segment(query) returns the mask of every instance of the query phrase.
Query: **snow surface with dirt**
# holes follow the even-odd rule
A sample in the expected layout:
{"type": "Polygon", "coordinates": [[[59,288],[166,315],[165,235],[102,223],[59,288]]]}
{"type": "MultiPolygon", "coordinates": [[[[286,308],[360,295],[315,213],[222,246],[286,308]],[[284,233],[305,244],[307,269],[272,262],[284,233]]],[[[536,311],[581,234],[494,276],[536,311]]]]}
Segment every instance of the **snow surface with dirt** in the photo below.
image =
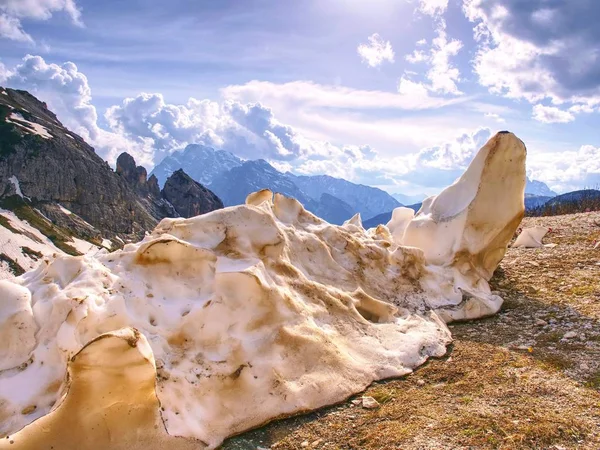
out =
{"type": "MultiPolygon", "coordinates": [[[[20,265],[23,269],[28,270],[34,269],[39,263],[41,259],[45,256],[49,257],[55,254],[64,254],[51,241],[38,230],[25,221],[20,220],[12,211],[0,209],[0,219],[7,221],[9,226],[13,228],[16,232],[10,230],[0,224],[0,236],[1,252],[20,265]]],[[[5,261],[0,261],[0,279],[6,279],[14,277],[5,261]]]]}
{"type": "MultiPolygon", "coordinates": [[[[165,219],[142,241],[109,254],[105,251],[79,257],[59,255],[12,281],[0,281],[0,334],[3,344],[0,348],[0,434],[12,434],[29,424],[15,439],[36,429],[36,418],[57,412],[68,400],[70,380],[64,373],[84,346],[104,334],[133,326],[149,343],[157,378],[156,393],[160,402],[162,420],[169,434],[200,440],[213,449],[227,437],[280,417],[314,409],[340,401],[366,388],[373,381],[407,374],[433,356],[442,356],[452,339],[446,321],[479,317],[497,312],[503,300],[491,292],[487,282],[524,214],[525,146],[511,133],[498,133],[482,148],[468,171],[407,223],[404,233],[392,233],[384,226],[365,231],[357,217],[341,226],[332,225],[307,212],[298,201],[264,190],[248,196],[247,203],[188,219],[165,219]]],[[[96,376],[102,376],[102,354],[94,357],[96,376]]],[[[111,355],[107,352],[107,378],[111,376],[111,355]]]]}

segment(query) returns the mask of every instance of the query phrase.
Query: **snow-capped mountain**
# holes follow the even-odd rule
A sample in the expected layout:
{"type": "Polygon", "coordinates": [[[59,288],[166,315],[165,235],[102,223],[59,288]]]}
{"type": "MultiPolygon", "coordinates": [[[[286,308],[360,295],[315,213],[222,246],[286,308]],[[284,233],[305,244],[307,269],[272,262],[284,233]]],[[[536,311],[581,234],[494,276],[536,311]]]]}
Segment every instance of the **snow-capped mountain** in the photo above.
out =
{"type": "Polygon", "coordinates": [[[313,199],[319,199],[322,194],[326,193],[342,200],[352,207],[354,211],[361,213],[362,219],[368,219],[384,212],[390,211],[401,205],[399,202],[386,192],[377,188],[353,183],[346,180],[332,177],[327,175],[305,176],[296,176],[288,173],[288,175],[299,188],[313,199]]]}
{"type": "Polygon", "coordinates": [[[183,169],[193,179],[209,187],[221,198],[226,206],[230,206],[243,203],[249,193],[266,188],[295,198],[302,202],[308,210],[333,223],[341,223],[360,211],[363,217],[371,217],[383,211],[391,210],[400,204],[382,190],[327,176],[295,176],[289,173],[283,174],[263,160],[245,161],[226,151],[214,149],[206,146],[193,144],[186,147],[183,151],[173,153],[158,164],[151,173],[163,185],[166,178],[179,169],[183,169]]]}
{"type": "Polygon", "coordinates": [[[534,180],[527,178],[525,193],[534,195],[539,196],[553,197],[559,195],[553,191],[544,183],[540,181],[534,180]]]}
{"type": "Polygon", "coordinates": [[[231,153],[221,150],[217,150],[203,145],[195,144],[190,144],[184,150],[176,152],[166,157],[152,170],[151,174],[155,175],[159,182],[160,186],[163,186],[168,177],[177,170],[182,169],[194,180],[204,185],[209,185],[221,174],[233,168],[241,165],[243,161],[239,158],[231,153]]]}
{"type": "Polygon", "coordinates": [[[243,204],[248,194],[263,189],[269,189],[274,192],[283,194],[296,199],[302,203],[306,209],[331,223],[340,224],[351,217],[355,212],[352,206],[340,199],[328,194],[323,194],[316,199],[312,198],[296,185],[293,178],[278,171],[265,160],[246,161],[239,166],[220,174],[209,187],[214,192],[221,198],[225,206],[243,204]]]}
{"type": "Polygon", "coordinates": [[[253,192],[263,189],[268,189],[296,199],[304,204],[310,202],[310,198],[294,184],[290,178],[278,171],[265,160],[260,159],[252,161],[246,161],[239,166],[223,173],[219,176],[209,185],[210,189],[218,195],[226,206],[232,206],[244,203],[247,195],[253,192]]]}

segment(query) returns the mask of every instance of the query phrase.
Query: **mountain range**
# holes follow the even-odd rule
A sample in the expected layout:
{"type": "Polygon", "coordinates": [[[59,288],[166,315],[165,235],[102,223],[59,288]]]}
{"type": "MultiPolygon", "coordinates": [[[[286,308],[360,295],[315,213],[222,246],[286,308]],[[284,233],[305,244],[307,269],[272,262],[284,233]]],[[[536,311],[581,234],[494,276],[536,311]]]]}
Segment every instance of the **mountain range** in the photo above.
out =
{"type": "MultiPolygon", "coordinates": [[[[243,160],[228,152],[196,144],[168,156],[148,175],[145,168],[137,165],[133,157],[126,153],[119,155],[115,171],[79,136],[65,128],[48,107],[26,91],[0,88],[0,245],[0,278],[20,273],[35,266],[44,256],[59,252],[78,255],[92,251],[111,250],[140,239],[164,217],[190,217],[227,206],[243,203],[249,193],[266,188],[297,199],[310,211],[331,223],[340,224],[359,212],[367,227],[387,222],[393,209],[405,203],[417,211],[421,203],[409,203],[424,196],[391,195],[380,189],[325,175],[306,176],[280,172],[265,160],[243,160]]],[[[527,179],[526,202],[528,208],[540,207],[556,195],[543,182],[527,179]]]]}
{"type": "MultiPolygon", "coordinates": [[[[391,195],[380,189],[325,175],[304,176],[280,172],[264,160],[251,160],[245,161],[226,151],[215,149],[203,145],[193,144],[166,157],[152,171],[161,185],[174,171],[181,168],[193,178],[207,186],[221,198],[226,206],[243,203],[248,194],[259,189],[266,188],[296,198],[305,205],[307,209],[332,223],[341,224],[356,213],[360,213],[364,222],[369,225],[375,217],[381,216],[377,220],[387,217],[393,209],[399,206],[408,205],[418,210],[422,201],[427,197],[425,194],[405,195],[398,193],[391,195]]],[[[545,183],[527,178],[526,187],[526,204],[528,208],[539,206],[556,194],[545,183]]]]}
{"type": "Polygon", "coordinates": [[[264,160],[252,160],[244,161],[229,152],[218,150],[205,146],[193,144],[164,158],[151,173],[162,183],[174,171],[181,168],[193,178],[207,186],[221,198],[226,207],[243,203],[248,194],[260,189],[267,188],[299,200],[309,210],[331,223],[340,224],[359,212],[365,219],[402,205],[386,192],[380,189],[355,183],[325,175],[307,176],[297,176],[291,173],[282,173],[264,160]]]}

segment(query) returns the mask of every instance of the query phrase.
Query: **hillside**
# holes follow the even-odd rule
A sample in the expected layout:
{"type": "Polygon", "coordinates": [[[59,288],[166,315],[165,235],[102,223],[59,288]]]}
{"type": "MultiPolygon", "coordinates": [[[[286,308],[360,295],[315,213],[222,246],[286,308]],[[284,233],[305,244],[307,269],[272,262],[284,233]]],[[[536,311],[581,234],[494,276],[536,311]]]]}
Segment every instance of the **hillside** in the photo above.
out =
{"type": "Polygon", "coordinates": [[[575,191],[563,194],[550,199],[542,204],[528,211],[528,215],[533,216],[549,216],[567,214],[572,214],[580,212],[592,211],[596,211],[600,210],[600,191],[592,189],[575,191]]]}
{"type": "Polygon", "coordinates": [[[265,427],[229,440],[224,446],[224,450],[242,450],[258,447],[290,450],[304,447],[319,449],[464,449],[600,449],[600,249],[593,250],[594,242],[600,241],[600,212],[550,217],[524,218],[522,227],[540,225],[551,227],[552,231],[543,242],[558,244],[553,248],[529,249],[509,249],[492,280],[492,288],[506,299],[500,314],[487,319],[450,325],[455,341],[445,358],[433,360],[408,377],[375,384],[366,391],[383,405],[371,411],[352,404],[354,397],[337,406],[308,415],[273,423],[265,427]]]}

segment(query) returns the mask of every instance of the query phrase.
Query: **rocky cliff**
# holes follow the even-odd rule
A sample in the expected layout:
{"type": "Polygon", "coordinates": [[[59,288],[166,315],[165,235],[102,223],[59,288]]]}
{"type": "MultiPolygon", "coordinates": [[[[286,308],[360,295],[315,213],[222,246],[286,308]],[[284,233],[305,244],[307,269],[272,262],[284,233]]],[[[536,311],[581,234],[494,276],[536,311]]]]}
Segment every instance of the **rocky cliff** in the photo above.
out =
{"type": "Polygon", "coordinates": [[[171,203],[180,216],[187,218],[206,213],[214,210],[223,208],[223,202],[211,191],[195,181],[180,168],[172,174],[167,180],[162,191],[162,197],[171,203]]]}
{"type": "Polygon", "coordinates": [[[0,87],[0,279],[18,275],[36,266],[41,259],[56,253],[78,255],[97,251],[102,248],[113,250],[128,242],[138,240],[155,227],[159,220],[166,217],[188,217],[222,207],[220,200],[211,192],[194,182],[180,179],[188,176],[182,173],[173,178],[168,194],[161,193],[156,176],[147,177],[146,169],[137,165],[132,157],[125,152],[118,158],[116,171],[112,170],[82,138],[66,129],[46,106],[29,93],[0,87]]]}
{"type": "Polygon", "coordinates": [[[155,226],[159,218],[148,210],[128,182],[113,171],[82,138],[66,129],[51,111],[44,104],[25,91],[2,89],[0,99],[0,200],[16,195],[26,200],[50,219],[60,221],[67,227],[72,223],[71,215],[63,212],[60,206],[75,214],[96,229],[98,233],[108,237],[121,236],[127,238],[139,237],[155,226]]]}

